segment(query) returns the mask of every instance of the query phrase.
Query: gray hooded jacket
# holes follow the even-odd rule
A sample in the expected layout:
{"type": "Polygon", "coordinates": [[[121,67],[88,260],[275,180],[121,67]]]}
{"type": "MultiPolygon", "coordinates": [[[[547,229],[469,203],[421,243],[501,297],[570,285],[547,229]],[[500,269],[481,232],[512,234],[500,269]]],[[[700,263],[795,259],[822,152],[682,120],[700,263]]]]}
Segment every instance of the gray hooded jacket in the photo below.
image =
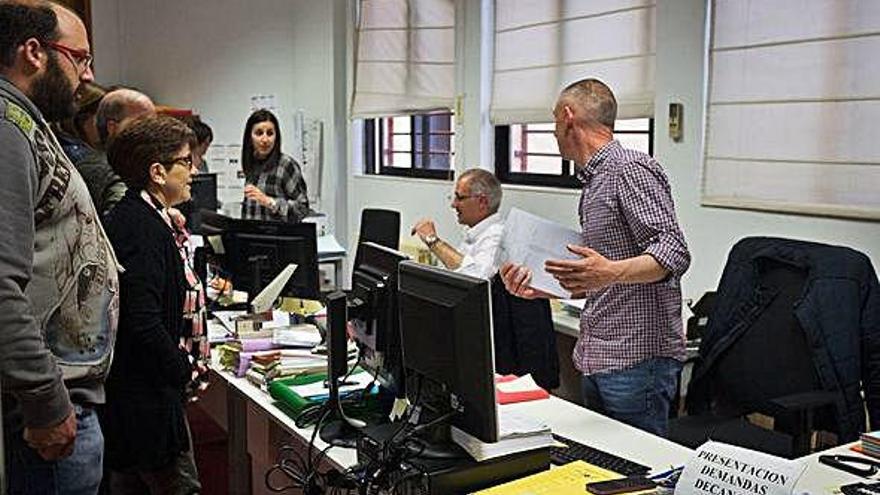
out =
{"type": "Polygon", "coordinates": [[[110,366],[118,316],[118,282],[115,255],[104,233],[84,182],[64,153],[36,106],[6,79],[0,77],[0,245],[0,361],[2,381],[4,426],[14,429],[22,426],[49,426],[59,423],[71,410],[71,403],[104,403],[103,383],[110,366]]]}

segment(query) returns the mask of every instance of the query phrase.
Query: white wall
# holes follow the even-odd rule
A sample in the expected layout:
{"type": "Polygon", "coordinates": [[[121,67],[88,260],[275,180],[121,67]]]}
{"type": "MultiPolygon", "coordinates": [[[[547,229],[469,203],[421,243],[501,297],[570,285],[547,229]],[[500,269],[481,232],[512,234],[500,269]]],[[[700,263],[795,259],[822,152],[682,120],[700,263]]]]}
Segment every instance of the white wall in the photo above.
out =
{"type": "Polygon", "coordinates": [[[96,80],[104,85],[117,83],[135,86],[150,95],[157,103],[195,109],[214,129],[216,143],[241,144],[244,122],[250,112],[250,95],[274,95],[282,113],[282,139],[291,142],[289,122],[294,111],[302,108],[307,116],[322,119],[325,128],[322,200],[319,208],[330,216],[333,226],[337,217],[343,222],[338,229],[343,236],[348,232],[344,214],[336,216],[337,211],[345,212],[345,146],[345,127],[338,125],[345,108],[345,37],[334,32],[334,26],[344,29],[344,19],[334,17],[345,10],[345,1],[267,0],[252,2],[240,0],[190,0],[179,2],[156,0],[92,0],[96,80]]]}
{"type": "Polygon", "coordinates": [[[677,211],[689,244],[693,262],[684,282],[684,296],[696,298],[704,291],[716,287],[728,251],[737,240],[746,236],[762,235],[795,238],[847,246],[865,252],[876,267],[880,264],[880,223],[704,207],[700,206],[701,145],[703,110],[704,63],[703,58],[705,0],[658,1],[657,24],[657,45],[655,150],[658,158],[666,169],[674,190],[677,211]],[[670,102],[684,103],[685,136],[682,142],[676,143],[669,138],[666,116],[670,102]]]}
{"type": "MultiPolygon", "coordinates": [[[[350,90],[350,41],[341,34],[350,33],[352,1],[268,0],[190,0],[183,2],[152,0],[92,0],[97,79],[104,83],[122,82],[143,88],[160,102],[196,108],[211,122],[221,142],[239,142],[251,94],[274,93],[285,107],[300,108],[325,121],[325,165],[322,209],[330,214],[341,242],[353,243],[362,208],[385,207],[402,211],[403,237],[408,238],[408,227],[422,216],[434,217],[444,238],[456,244],[462,237],[446,198],[453,188],[450,182],[361,176],[362,163],[348,141],[346,82],[350,90]]],[[[672,184],[678,213],[693,256],[693,264],[684,281],[684,297],[697,297],[704,291],[715,287],[729,248],[739,238],[750,235],[777,235],[845,245],[864,251],[878,264],[880,257],[880,227],[878,223],[700,207],[700,190],[705,0],[658,1],[657,25],[656,156],[666,169],[672,184]],[[685,134],[681,143],[672,142],[667,135],[666,114],[669,102],[683,102],[685,134]]],[[[491,48],[486,51],[480,27],[492,19],[483,15],[491,0],[459,0],[459,52],[466,55],[457,73],[463,114],[458,123],[456,170],[472,166],[493,167],[492,130],[487,124],[488,88],[481,76],[491,64],[491,48]]],[[[505,186],[504,212],[514,205],[576,228],[578,191],[505,186]]]]}
{"type": "MultiPolygon", "coordinates": [[[[697,299],[704,291],[716,288],[729,248],[741,237],[756,235],[790,237],[849,246],[867,253],[877,266],[880,261],[880,223],[700,207],[701,144],[703,111],[705,0],[658,1],[657,23],[656,116],[655,155],[667,171],[673,190],[677,211],[693,257],[692,265],[683,282],[684,297],[697,299]],[[677,143],[669,139],[666,117],[669,102],[684,103],[684,140],[677,143]]],[[[430,216],[436,219],[442,236],[454,243],[460,240],[460,231],[445,199],[452,187],[449,183],[358,176],[354,170],[352,181],[350,224],[356,226],[359,209],[366,207],[387,207],[401,210],[405,226],[422,216],[430,216]]],[[[505,186],[503,210],[516,206],[576,228],[578,192],[552,189],[505,186]]],[[[474,148],[478,146],[491,146],[491,141],[472,136],[462,140],[466,157],[492,156],[492,150],[474,148]]],[[[470,65],[480,49],[482,40],[473,31],[474,20],[469,18],[468,29],[462,30],[470,65]]],[[[474,94],[484,90],[472,74],[464,80],[465,105],[466,117],[474,94]]],[[[466,119],[460,132],[491,135],[483,120],[466,119]]],[[[479,2],[466,2],[465,7],[470,15],[480,15],[481,10],[473,6],[479,2]]],[[[458,170],[475,165],[492,167],[491,163],[457,163],[458,170]]]]}

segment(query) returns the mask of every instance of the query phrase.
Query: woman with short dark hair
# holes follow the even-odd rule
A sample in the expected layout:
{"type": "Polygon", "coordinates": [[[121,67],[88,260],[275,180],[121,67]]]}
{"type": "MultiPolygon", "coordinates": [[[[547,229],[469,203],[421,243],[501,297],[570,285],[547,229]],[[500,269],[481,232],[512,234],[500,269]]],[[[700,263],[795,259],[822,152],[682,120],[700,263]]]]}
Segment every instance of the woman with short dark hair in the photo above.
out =
{"type": "Polygon", "coordinates": [[[244,131],[241,162],[246,181],[242,206],[242,218],[251,219],[299,222],[310,212],[306,186],[300,166],[293,158],[281,152],[281,140],[280,129],[277,118],[268,110],[262,109],[254,112],[247,121],[244,131]]]}
{"type": "Polygon", "coordinates": [[[195,142],[194,134],[183,122],[167,116],[141,118],[126,126],[109,144],[108,161],[129,188],[125,196],[106,218],[106,229],[124,270],[120,275],[120,318],[114,358],[106,388],[107,400],[104,421],[106,444],[106,465],[110,471],[110,493],[189,494],[200,490],[185,413],[185,388],[192,378],[193,367],[186,351],[180,347],[186,293],[184,265],[174,235],[174,227],[167,209],[189,199],[192,168],[192,147],[195,142]]]}

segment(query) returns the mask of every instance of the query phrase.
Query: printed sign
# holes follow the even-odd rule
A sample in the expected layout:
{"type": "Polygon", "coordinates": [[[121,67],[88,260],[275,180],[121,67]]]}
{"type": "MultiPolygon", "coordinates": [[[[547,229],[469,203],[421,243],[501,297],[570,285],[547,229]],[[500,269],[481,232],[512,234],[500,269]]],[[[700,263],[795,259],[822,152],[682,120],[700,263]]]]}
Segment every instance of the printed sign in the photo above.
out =
{"type": "Polygon", "coordinates": [[[791,495],[798,480],[805,470],[806,466],[803,462],[789,460],[731,445],[710,441],[701,446],[687,464],[676,486],[675,495],[791,495]]]}

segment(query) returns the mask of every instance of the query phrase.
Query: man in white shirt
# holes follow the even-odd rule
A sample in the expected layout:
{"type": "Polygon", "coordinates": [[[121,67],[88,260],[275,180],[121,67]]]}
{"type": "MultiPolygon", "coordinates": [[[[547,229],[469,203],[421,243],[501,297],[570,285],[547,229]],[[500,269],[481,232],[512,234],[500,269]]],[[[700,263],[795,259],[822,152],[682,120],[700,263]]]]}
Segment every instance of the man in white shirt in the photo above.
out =
{"type": "Polygon", "coordinates": [[[467,227],[464,240],[457,249],[438,237],[433,219],[428,218],[422,219],[413,226],[411,234],[417,235],[447,268],[459,273],[491,280],[498,270],[500,245],[503,232],[503,222],[498,211],[501,202],[502,194],[500,183],[492,173],[478,168],[471,168],[462,173],[456,183],[454,194],[451,198],[451,206],[457,213],[459,223],[467,227]]]}

